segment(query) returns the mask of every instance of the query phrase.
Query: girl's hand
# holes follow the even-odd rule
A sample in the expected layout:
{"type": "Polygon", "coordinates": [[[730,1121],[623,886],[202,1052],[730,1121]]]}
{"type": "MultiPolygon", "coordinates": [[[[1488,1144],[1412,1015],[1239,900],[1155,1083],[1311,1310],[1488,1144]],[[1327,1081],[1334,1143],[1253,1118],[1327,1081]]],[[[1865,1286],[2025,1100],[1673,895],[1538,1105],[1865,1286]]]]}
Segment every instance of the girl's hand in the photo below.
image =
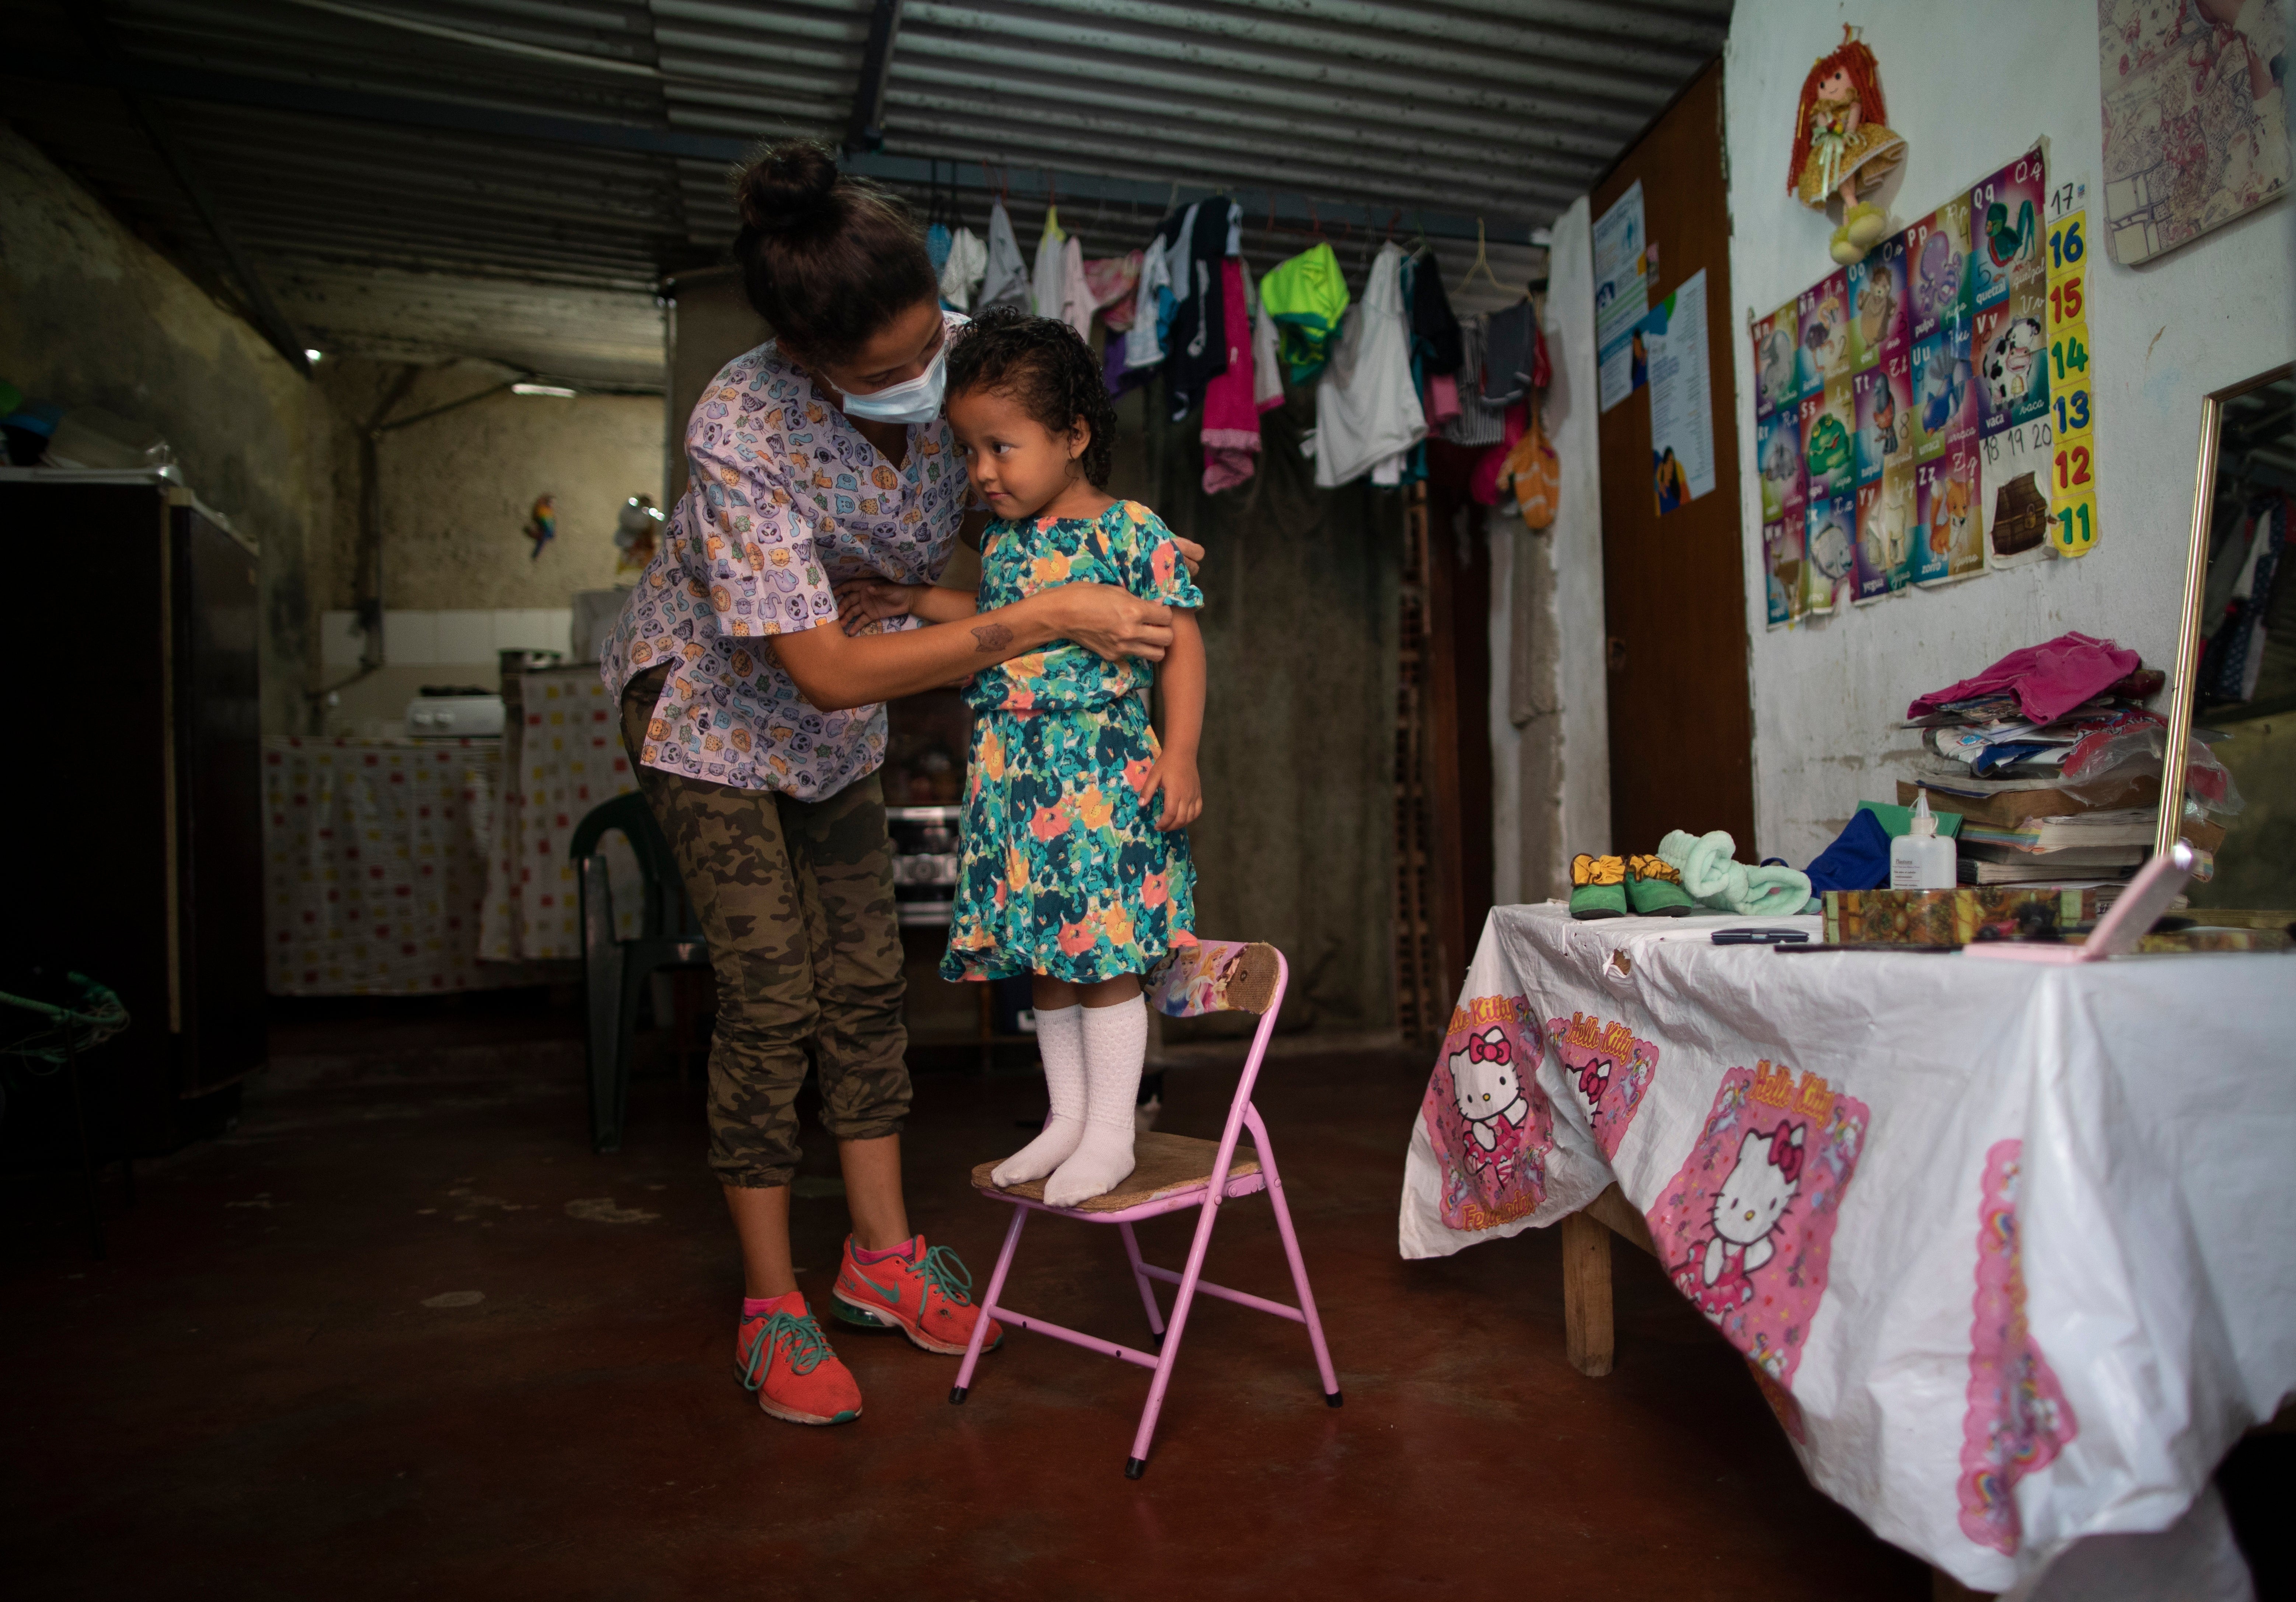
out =
{"type": "Polygon", "coordinates": [[[857,636],[880,620],[912,613],[925,586],[899,585],[880,579],[865,577],[849,579],[834,587],[840,624],[848,636],[857,636]]]}
{"type": "Polygon", "coordinates": [[[1139,793],[1144,802],[1162,790],[1162,807],[1157,827],[1165,832],[1185,827],[1202,814],[1202,794],[1198,768],[1193,757],[1177,754],[1168,750],[1162,752],[1142,779],[1139,793]]]}
{"type": "Polygon", "coordinates": [[[1151,661],[1162,661],[1173,639],[1170,608],[1141,599],[1115,586],[1078,583],[1043,591],[1019,604],[1041,608],[1040,615],[1049,623],[1052,637],[1074,642],[1112,661],[1134,657],[1151,661]]]}

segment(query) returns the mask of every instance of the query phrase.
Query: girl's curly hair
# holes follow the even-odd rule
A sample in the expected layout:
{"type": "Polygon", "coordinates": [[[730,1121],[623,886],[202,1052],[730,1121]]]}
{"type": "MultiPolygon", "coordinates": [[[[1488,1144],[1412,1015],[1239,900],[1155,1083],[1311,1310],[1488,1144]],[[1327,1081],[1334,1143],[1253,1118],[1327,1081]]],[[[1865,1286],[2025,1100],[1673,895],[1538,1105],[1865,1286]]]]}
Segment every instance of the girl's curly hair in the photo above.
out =
{"type": "Polygon", "coordinates": [[[1104,489],[1111,469],[1116,416],[1097,362],[1085,341],[1070,325],[1057,319],[1029,316],[1013,307],[1000,307],[986,313],[957,333],[948,344],[945,389],[951,397],[981,390],[1009,396],[1051,433],[1062,436],[1081,424],[1088,430],[1089,439],[1079,463],[1094,488],[1104,489]]]}

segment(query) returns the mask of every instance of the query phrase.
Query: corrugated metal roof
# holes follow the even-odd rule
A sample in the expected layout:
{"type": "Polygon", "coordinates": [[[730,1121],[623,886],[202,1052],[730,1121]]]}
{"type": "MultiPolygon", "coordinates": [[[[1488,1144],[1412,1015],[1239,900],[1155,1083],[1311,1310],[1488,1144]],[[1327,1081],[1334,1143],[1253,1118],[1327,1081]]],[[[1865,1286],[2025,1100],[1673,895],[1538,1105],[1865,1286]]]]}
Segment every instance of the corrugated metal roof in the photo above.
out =
{"type": "MultiPolygon", "coordinates": [[[[237,292],[230,263],[119,96],[156,104],[214,209],[297,327],[319,345],[488,356],[569,374],[630,382],[660,371],[657,284],[665,275],[720,258],[735,227],[726,170],[750,141],[790,135],[842,140],[862,82],[873,0],[121,0],[66,23],[50,0],[0,0],[11,118],[225,292],[237,292]],[[536,315],[516,315],[501,283],[546,285],[536,315]]],[[[1729,0],[1605,4],[1595,0],[1450,0],[1431,6],[1365,0],[904,0],[884,80],[882,150],[850,160],[922,201],[928,175],[957,186],[957,211],[979,228],[993,177],[1004,182],[1025,242],[1051,200],[1095,254],[1140,243],[1168,202],[1227,190],[1247,208],[1247,253],[1263,267],[1300,247],[1311,216],[1352,267],[1377,236],[1426,229],[1455,283],[1474,255],[1473,220],[1486,219],[1497,275],[1517,284],[1537,269],[1528,238],[1591,181],[1723,42],[1729,0]]]]}

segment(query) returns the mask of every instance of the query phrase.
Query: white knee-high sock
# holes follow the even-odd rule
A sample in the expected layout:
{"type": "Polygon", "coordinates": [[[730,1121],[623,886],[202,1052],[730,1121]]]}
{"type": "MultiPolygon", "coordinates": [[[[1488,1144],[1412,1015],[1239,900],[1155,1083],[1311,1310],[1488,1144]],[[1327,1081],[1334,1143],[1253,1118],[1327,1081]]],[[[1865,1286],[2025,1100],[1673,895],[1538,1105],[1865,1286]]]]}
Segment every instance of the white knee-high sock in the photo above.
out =
{"type": "Polygon", "coordinates": [[[1045,1199],[1049,1205],[1070,1206],[1104,1194],[1124,1180],[1134,1169],[1135,1105],[1144,1061],[1148,1021],[1144,1000],[1137,998],[1111,1006],[1083,1009],[1082,1021],[1086,1089],[1084,1134],[1075,1151],[1046,1182],[1045,1199]]]}
{"type": "Polygon", "coordinates": [[[1086,1095],[1081,1006],[1073,1005],[1061,1009],[1036,1009],[1037,1035],[1051,1105],[1051,1116],[1041,1134],[992,1171],[992,1181],[1002,1187],[1045,1178],[1054,1172],[1075,1150],[1084,1132],[1086,1095]]]}

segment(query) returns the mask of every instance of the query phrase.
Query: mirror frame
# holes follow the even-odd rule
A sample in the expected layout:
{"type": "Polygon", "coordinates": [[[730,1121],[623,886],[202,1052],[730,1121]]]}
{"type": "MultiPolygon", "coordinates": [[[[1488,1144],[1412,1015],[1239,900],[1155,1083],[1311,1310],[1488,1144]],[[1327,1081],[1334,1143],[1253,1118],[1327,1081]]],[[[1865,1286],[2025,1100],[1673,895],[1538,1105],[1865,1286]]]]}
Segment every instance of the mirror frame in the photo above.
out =
{"type": "Polygon", "coordinates": [[[2154,854],[2166,854],[2178,838],[2196,694],[2202,605],[2206,585],[2217,461],[2224,403],[2296,374],[2296,363],[2284,363],[2238,382],[2210,392],[2203,398],[2193,519],[2185,565],[2183,602],[2164,751],[2174,752],[2175,760],[2164,760],[2154,854]]]}

